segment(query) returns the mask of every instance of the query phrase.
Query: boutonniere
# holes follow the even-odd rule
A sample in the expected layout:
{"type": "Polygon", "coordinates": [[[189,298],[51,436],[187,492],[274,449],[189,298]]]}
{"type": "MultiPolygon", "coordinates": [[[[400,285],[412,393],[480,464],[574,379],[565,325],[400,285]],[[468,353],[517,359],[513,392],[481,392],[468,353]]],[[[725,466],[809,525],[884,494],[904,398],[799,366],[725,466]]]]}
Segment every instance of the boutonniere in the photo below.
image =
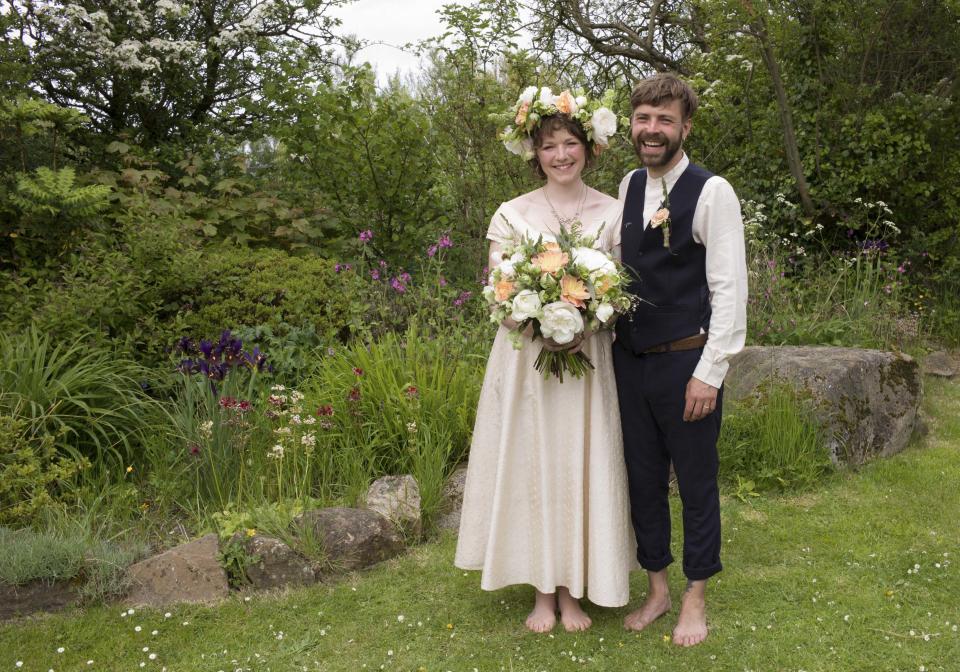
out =
{"type": "Polygon", "coordinates": [[[659,209],[655,212],[650,221],[650,228],[661,228],[663,233],[664,247],[669,249],[670,227],[671,223],[669,207],[670,207],[668,192],[665,179],[661,178],[663,193],[663,199],[659,209]]]}

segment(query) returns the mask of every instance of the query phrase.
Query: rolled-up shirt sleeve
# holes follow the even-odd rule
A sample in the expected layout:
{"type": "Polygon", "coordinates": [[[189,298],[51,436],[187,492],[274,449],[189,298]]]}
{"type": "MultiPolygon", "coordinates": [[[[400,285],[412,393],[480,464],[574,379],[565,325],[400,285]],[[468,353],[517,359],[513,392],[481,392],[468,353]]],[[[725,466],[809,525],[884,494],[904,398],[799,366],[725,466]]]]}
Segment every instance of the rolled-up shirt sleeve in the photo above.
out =
{"type": "Polygon", "coordinates": [[[739,201],[731,185],[723,178],[714,175],[704,184],[694,217],[693,232],[695,240],[705,246],[706,278],[710,294],[711,314],[707,343],[692,376],[718,389],[722,384],[729,367],[729,358],[744,348],[747,323],[746,310],[748,295],[744,230],[739,201]]]}

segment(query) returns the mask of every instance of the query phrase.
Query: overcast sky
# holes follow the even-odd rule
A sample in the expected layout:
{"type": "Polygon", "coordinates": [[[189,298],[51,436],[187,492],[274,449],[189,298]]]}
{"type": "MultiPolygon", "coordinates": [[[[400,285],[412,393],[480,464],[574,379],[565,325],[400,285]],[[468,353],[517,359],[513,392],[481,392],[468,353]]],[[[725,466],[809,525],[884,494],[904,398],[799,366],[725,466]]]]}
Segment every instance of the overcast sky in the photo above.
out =
{"type": "Polygon", "coordinates": [[[358,0],[353,3],[338,9],[335,13],[342,21],[341,34],[353,34],[366,41],[381,43],[372,45],[360,51],[357,58],[358,62],[369,61],[378,74],[378,80],[382,81],[399,70],[404,74],[419,69],[419,58],[400,49],[403,45],[439,35],[442,31],[442,24],[436,12],[443,4],[453,4],[455,0],[358,0]]]}

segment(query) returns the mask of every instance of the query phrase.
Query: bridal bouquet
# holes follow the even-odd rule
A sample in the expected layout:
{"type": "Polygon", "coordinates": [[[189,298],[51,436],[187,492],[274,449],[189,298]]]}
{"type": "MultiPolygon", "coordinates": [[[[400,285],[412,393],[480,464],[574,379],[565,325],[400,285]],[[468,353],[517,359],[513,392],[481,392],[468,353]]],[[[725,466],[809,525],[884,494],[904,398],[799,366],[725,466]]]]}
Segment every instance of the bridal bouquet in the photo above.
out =
{"type": "MultiPolygon", "coordinates": [[[[541,236],[535,241],[522,236],[504,248],[502,261],[492,270],[483,294],[491,307],[491,320],[498,324],[508,317],[517,324],[510,334],[514,347],[521,348],[521,334],[532,324],[534,337],[550,338],[559,345],[571,344],[577,335],[611,327],[615,315],[629,312],[636,299],[624,290],[630,280],[623,267],[608,254],[595,248],[596,236],[582,236],[580,224],[576,221],[569,231],[562,228],[556,242],[545,242],[541,236]]],[[[542,348],[534,366],[547,377],[552,374],[562,382],[564,373],[568,372],[578,378],[594,366],[584,352],[554,351],[542,348]]]]}

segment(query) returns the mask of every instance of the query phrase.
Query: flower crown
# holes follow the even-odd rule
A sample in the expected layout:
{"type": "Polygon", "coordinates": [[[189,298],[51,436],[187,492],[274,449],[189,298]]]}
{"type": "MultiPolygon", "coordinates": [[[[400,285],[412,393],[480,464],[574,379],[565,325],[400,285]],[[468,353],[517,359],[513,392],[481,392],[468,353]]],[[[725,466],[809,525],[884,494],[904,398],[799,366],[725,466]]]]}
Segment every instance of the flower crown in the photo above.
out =
{"type": "Polygon", "coordinates": [[[611,110],[615,93],[609,89],[600,100],[592,100],[583,95],[575,96],[567,89],[555,95],[550,88],[531,86],[526,88],[509,111],[495,117],[501,122],[505,120],[511,122],[498,136],[503,142],[507,150],[527,160],[534,158],[535,154],[531,132],[539,126],[542,118],[553,115],[562,114],[580,123],[586,133],[588,142],[592,144],[596,154],[608,146],[610,137],[617,132],[618,118],[611,110]]]}

